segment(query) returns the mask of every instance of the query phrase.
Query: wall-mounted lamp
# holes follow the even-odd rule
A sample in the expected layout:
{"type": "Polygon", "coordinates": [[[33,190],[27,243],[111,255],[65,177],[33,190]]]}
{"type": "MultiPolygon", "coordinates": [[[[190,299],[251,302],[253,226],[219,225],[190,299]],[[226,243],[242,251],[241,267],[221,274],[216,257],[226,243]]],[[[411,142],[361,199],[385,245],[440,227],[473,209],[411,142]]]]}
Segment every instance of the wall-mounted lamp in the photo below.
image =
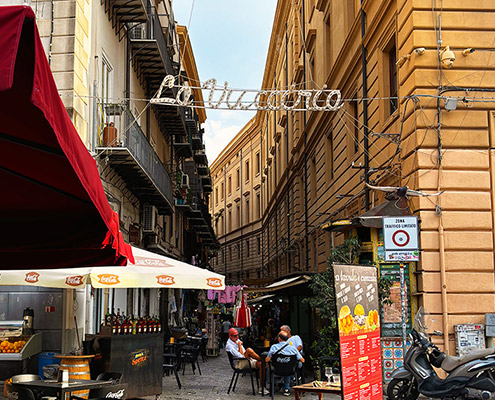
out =
{"type": "Polygon", "coordinates": [[[455,56],[454,52],[451,50],[449,46],[446,46],[440,53],[440,60],[443,68],[448,69],[452,68],[454,62],[456,57],[455,56]]]}
{"type": "Polygon", "coordinates": [[[473,48],[467,48],[462,51],[463,56],[467,56],[475,51],[475,49],[473,48]]]}

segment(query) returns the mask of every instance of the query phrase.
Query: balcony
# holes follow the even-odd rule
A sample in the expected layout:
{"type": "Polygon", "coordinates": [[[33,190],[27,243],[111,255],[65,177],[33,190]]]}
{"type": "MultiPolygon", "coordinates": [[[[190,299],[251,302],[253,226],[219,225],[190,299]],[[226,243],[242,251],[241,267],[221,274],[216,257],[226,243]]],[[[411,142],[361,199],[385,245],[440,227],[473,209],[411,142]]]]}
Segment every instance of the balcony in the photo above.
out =
{"type": "Polygon", "coordinates": [[[208,175],[208,166],[205,164],[196,164],[196,166],[197,172],[199,176],[204,176],[208,175]]]}
{"type": "Polygon", "coordinates": [[[120,30],[121,26],[118,26],[123,23],[132,23],[145,22],[148,20],[146,4],[145,0],[102,0],[102,4],[104,5],[105,12],[109,14],[109,18],[113,23],[113,28],[120,30]]]}
{"type": "Polygon", "coordinates": [[[183,211],[187,213],[191,213],[192,212],[192,208],[187,199],[182,199],[176,198],[175,201],[175,208],[183,211]]]}
{"type": "Polygon", "coordinates": [[[159,158],[130,112],[126,111],[123,115],[115,118],[116,125],[104,129],[100,145],[96,149],[101,160],[112,167],[126,184],[128,189],[138,198],[142,201],[156,206],[160,214],[171,214],[173,201],[172,190],[172,181],[159,158]]]}
{"type": "Polygon", "coordinates": [[[199,134],[193,134],[192,137],[192,146],[193,150],[200,150],[204,148],[204,147],[201,135],[199,134]]]}
{"type": "MultiPolygon", "coordinates": [[[[142,84],[146,87],[148,96],[152,98],[158,90],[163,79],[167,75],[179,75],[178,67],[173,64],[171,55],[174,51],[174,41],[175,23],[167,16],[158,17],[155,11],[151,9],[147,22],[135,25],[129,28],[129,33],[133,65],[142,84]],[[167,25],[162,28],[161,19],[167,25]]],[[[161,129],[170,135],[183,134],[186,130],[185,113],[183,107],[160,105],[152,105],[153,109],[161,129]]],[[[176,97],[178,88],[165,88],[162,93],[162,97],[176,97]]]]}
{"type": "Polygon", "coordinates": [[[191,140],[191,135],[189,132],[188,134],[178,135],[175,136],[173,140],[173,144],[175,152],[178,157],[181,157],[188,158],[193,156],[193,152],[191,144],[192,138],[191,140]]]}
{"type": "Polygon", "coordinates": [[[208,163],[207,157],[205,152],[203,148],[202,150],[196,150],[194,153],[194,158],[195,162],[199,164],[203,164],[207,165],[208,163]]]}

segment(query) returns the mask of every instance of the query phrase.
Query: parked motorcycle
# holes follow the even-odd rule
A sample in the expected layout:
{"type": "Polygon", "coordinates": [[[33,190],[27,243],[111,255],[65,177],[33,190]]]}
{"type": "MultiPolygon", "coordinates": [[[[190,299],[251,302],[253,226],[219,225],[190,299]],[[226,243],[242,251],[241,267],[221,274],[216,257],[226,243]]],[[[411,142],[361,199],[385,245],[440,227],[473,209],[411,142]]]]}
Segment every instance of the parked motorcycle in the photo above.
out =
{"type": "MultiPolygon", "coordinates": [[[[426,322],[429,316],[421,307],[416,316],[410,336],[411,344],[405,355],[404,366],[393,371],[391,375],[392,379],[387,388],[387,396],[389,400],[415,400],[420,394],[432,398],[452,398],[482,400],[495,400],[495,349],[491,348],[480,350],[475,350],[462,357],[449,356],[440,350],[431,340],[427,332],[426,322]],[[438,376],[432,367],[441,368],[448,374],[444,380],[438,376]]],[[[438,331],[433,332],[437,335],[443,335],[438,331]]]]}

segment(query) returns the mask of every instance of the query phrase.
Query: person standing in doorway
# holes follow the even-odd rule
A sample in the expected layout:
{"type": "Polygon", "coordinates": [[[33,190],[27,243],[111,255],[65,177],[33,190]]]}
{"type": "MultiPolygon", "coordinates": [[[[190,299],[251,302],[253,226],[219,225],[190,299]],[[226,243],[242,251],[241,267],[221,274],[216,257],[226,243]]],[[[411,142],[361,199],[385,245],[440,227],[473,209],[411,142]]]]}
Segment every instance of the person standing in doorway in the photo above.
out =
{"type": "Polygon", "coordinates": [[[227,341],[229,338],[229,330],[232,328],[231,323],[227,318],[223,320],[221,325],[222,329],[222,343],[225,348],[227,341]]]}

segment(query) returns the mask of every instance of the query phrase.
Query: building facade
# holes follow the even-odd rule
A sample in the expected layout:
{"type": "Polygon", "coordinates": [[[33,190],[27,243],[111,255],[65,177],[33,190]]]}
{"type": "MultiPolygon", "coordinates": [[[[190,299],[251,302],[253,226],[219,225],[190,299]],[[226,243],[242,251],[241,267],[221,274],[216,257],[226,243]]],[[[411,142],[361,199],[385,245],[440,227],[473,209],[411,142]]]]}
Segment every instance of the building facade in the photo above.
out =
{"type": "MultiPolygon", "coordinates": [[[[205,268],[209,266],[209,253],[217,246],[206,204],[212,189],[207,160],[204,149],[202,124],[206,121],[206,111],[187,107],[174,107],[151,103],[165,75],[172,75],[182,84],[199,80],[193,53],[186,28],[177,25],[172,11],[172,1],[133,0],[126,2],[112,1],[34,1],[30,3],[37,16],[37,24],[52,71],[63,102],[82,140],[95,159],[109,203],[120,216],[120,227],[125,240],[130,244],[205,268]]],[[[107,308],[120,308],[125,314],[166,316],[169,295],[181,296],[180,291],[161,289],[97,290],[91,296],[88,288],[87,293],[80,293],[77,303],[86,305],[86,314],[80,319],[86,321],[86,333],[93,333],[101,322],[107,308]]],[[[162,96],[176,97],[178,88],[163,89],[162,96]]],[[[195,101],[202,101],[201,91],[193,91],[195,101]]],[[[19,3],[6,1],[1,3],[6,5],[19,3]]],[[[66,329],[73,327],[69,318],[66,329]]]]}
{"type": "MultiPolygon", "coordinates": [[[[214,260],[216,270],[225,274],[234,283],[254,277],[269,280],[303,271],[321,271],[326,268],[329,250],[354,232],[365,242],[371,241],[369,230],[328,231],[323,229],[333,222],[358,216],[383,202],[385,193],[365,186],[405,186],[428,193],[444,192],[440,196],[410,197],[408,206],[421,222],[420,241],[420,262],[411,266],[411,301],[436,315],[434,328],[451,333],[455,324],[470,322],[482,323],[495,306],[495,276],[493,255],[495,206],[493,154],[493,86],[492,39],[494,35],[493,6],[482,1],[466,3],[414,0],[383,1],[379,0],[331,2],[327,0],[278,0],[262,86],[266,89],[340,89],[344,105],[336,112],[259,110],[256,115],[220,155],[211,167],[214,193],[220,193],[220,200],[210,199],[210,210],[222,223],[213,223],[222,249],[214,260]],[[239,220],[235,199],[221,203],[222,195],[228,198],[230,179],[236,182],[236,170],[244,171],[244,160],[256,158],[260,154],[260,217],[253,210],[254,204],[250,198],[250,212],[239,220]],[[235,257],[236,251],[246,255],[246,243],[256,242],[260,236],[262,249],[253,261],[255,271],[247,276],[243,257],[235,257]],[[230,208],[234,222],[229,224],[230,208]]],[[[446,334],[440,342],[454,354],[454,338],[446,334]]],[[[242,189],[237,196],[241,205],[244,198],[242,189]]]]}

